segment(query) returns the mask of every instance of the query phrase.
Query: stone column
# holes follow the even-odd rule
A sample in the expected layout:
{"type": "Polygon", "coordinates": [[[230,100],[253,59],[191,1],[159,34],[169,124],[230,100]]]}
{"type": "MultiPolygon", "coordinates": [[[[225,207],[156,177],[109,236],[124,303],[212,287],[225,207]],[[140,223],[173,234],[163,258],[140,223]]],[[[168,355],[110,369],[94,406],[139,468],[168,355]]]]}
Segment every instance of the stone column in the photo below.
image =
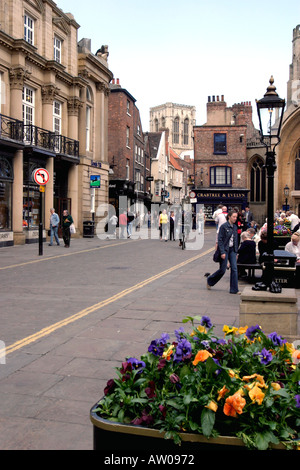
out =
{"type": "Polygon", "coordinates": [[[13,214],[12,218],[13,222],[14,244],[18,245],[25,244],[25,234],[23,231],[23,150],[18,150],[15,154],[13,162],[14,179],[13,184],[13,214]]]}
{"type": "MultiPolygon", "coordinates": [[[[79,179],[78,177],[79,171],[77,163],[70,166],[68,177],[68,196],[71,200],[72,215],[76,229],[76,234],[79,234],[80,227],[78,227],[79,215],[80,208],[79,207],[79,202],[78,193],[79,189],[78,185],[79,179]]],[[[71,139],[78,140],[78,122],[79,110],[82,104],[78,97],[74,97],[68,101],[68,137],[71,139]]]]}
{"type": "MultiPolygon", "coordinates": [[[[13,185],[13,203],[12,214],[14,238],[14,244],[25,244],[25,233],[23,233],[23,150],[17,150],[14,156],[13,163],[14,178],[13,185]]],[[[13,67],[9,70],[10,86],[10,116],[15,119],[23,120],[22,111],[22,93],[25,79],[29,77],[30,73],[22,66],[16,66],[18,67],[13,67]]]]}

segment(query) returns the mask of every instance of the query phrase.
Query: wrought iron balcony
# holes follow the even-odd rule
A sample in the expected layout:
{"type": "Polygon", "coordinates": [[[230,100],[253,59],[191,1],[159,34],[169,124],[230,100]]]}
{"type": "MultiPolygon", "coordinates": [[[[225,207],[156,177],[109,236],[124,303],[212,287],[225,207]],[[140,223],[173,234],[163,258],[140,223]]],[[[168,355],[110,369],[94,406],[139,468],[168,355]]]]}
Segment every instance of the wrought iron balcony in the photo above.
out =
{"type": "Polygon", "coordinates": [[[24,124],[23,126],[24,130],[24,141],[25,145],[27,145],[44,148],[59,154],[69,155],[75,157],[79,158],[79,143],[78,141],[56,133],[51,131],[46,130],[37,126],[24,124]]]}
{"type": "Polygon", "coordinates": [[[9,141],[15,141],[19,142],[19,143],[23,141],[23,122],[2,114],[0,114],[0,139],[3,139],[9,141]]]}
{"type": "Polygon", "coordinates": [[[65,155],[79,159],[79,143],[78,141],[31,124],[24,124],[22,121],[0,114],[0,138],[7,141],[20,143],[26,146],[31,146],[49,150],[57,154],[65,155]]]}

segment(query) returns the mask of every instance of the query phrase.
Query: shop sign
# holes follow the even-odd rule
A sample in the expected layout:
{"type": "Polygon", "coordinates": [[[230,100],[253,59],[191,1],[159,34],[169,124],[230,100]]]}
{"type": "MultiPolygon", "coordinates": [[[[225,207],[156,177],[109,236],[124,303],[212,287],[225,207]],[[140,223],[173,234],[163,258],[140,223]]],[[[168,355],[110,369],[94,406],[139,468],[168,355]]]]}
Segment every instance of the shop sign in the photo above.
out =
{"type": "Polygon", "coordinates": [[[101,176],[99,175],[90,175],[90,188],[100,188],[101,186],[101,176]]]}

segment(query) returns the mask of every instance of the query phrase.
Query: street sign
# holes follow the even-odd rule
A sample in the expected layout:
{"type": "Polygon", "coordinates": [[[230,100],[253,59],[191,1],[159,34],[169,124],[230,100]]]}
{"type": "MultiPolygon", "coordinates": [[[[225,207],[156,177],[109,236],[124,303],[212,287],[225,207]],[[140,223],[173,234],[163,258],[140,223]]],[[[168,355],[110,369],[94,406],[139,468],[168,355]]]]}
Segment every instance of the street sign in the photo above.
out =
{"type": "Polygon", "coordinates": [[[50,176],[47,170],[43,168],[38,168],[33,171],[33,178],[35,182],[39,185],[45,185],[48,183],[50,176]]]}
{"type": "Polygon", "coordinates": [[[90,188],[100,188],[101,186],[101,175],[90,175],[90,188]]]}
{"type": "Polygon", "coordinates": [[[191,191],[189,197],[193,199],[196,197],[196,193],[193,191],[191,191]]]}
{"type": "Polygon", "coordinates": [[[40,186],[39,189],[40,192],[43,193],[45,192],[45,186],[40,186]]]}

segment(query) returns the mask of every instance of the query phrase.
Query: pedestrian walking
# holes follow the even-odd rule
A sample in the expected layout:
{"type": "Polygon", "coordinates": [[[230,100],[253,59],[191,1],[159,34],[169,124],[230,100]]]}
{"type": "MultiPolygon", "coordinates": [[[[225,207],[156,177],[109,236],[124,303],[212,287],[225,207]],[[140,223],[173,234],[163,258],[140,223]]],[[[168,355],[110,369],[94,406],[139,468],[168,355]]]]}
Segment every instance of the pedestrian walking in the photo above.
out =
{"type": "Polygon", "coordinates": [[[72,216],[67,212],[69,211],[65,210],[63,212],[62,222],[63,238],[65,246],[65,247],[69,247],[70,245],[71,236],[70,227],[74,222],[72,216]]]}
{"type": "Polygon", "coordinates": [[[238,250],[238,240],[237,227],[235,223],[237,218],[237,212],[233,210],[228,212],[228,220],[220,226],[218,236],[218,244],[221,255],[220,267],[216,272],[207,276],[207,288],[210,289],[223,277],[226,271],[228,260],[230,264],[230,288],[229,292],[233,294],[239,294],[238,285],[237,254],[238,250]]]}
{"type": "Polygon", "coordinates": [[[57,213],[55,213],[55,209],[51,207],[50,212],[50,241],[49,246],[52,246],[53,244],[53,236],[58,246],[60,245],[58,234],[58,228],[60,219],[57,213]]]}
{"type": "Polygon", "coordinates": [[[167,243],[167,237],[168,221],[168,217],[166,209],[165,208],[161,214],[160,213],[160,217],[161,235],[162,233],[161,238],[162,239],[164,238],[167,243]]]}
{"type": "Polygon", "coordinates": [[[198,232],[199,234],[203,234],[204,233],[205,215],[205,214],[202,208],[198,211],[200,212],[197,214],[198,232]]]}
{"type": "Polygon", "coordinates": [[[123,212],[119,217],[119,227],[121,228],[121,232],[119,236],[121,238],[126,238],[125,233],[127,230],[128,219],[127,215],[127,211],[123,211],[123,212]]]}

